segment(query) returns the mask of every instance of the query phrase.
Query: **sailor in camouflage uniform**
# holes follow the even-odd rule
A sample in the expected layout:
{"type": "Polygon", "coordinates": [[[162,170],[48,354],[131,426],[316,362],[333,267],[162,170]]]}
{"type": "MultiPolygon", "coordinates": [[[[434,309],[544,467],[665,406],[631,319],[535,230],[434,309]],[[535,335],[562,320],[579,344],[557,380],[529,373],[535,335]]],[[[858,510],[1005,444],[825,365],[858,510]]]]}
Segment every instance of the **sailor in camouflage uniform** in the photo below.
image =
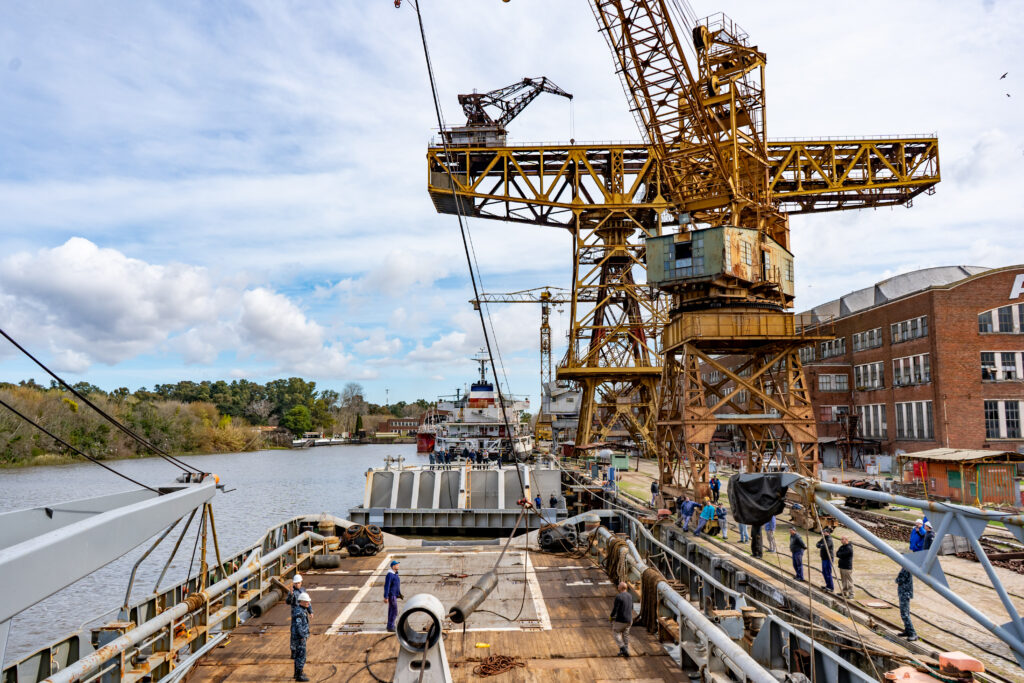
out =
{"type": "Polygon", "coordinates": [[[896,581],[898,588],[898,593],[900,613],[904,626],[904,631],[898,635],[906,638],[909,641],[917,641],[918,637],[911,620],[910,602],[913,597],[913,577],[906,569],[902,569],[897,576],[896,581]]]}
{"type": "Polygon", "coordinates": [[[297,596],[296,604],[292,607],[291,618],[291,656],[294,661],[294,681],[309,682],[309,678],[304,675],[303,670],[306,660],[306,642],[309,635],[309,617],[311,613],[311,601],[308,593],[303,592],[297,596]]]}

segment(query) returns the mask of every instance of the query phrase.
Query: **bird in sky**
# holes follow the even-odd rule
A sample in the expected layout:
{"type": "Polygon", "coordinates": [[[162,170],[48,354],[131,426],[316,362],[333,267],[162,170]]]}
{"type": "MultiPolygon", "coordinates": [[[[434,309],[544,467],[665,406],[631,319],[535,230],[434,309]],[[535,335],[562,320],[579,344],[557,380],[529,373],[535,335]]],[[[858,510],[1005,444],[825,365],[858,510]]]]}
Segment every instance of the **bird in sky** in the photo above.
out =
{"type": "Polygon", "coordinates": [[[1008,72],[1005,72],[1000,78],[999,80],[1001,80],[1005,79],[1008,74],[1008,72]]]}

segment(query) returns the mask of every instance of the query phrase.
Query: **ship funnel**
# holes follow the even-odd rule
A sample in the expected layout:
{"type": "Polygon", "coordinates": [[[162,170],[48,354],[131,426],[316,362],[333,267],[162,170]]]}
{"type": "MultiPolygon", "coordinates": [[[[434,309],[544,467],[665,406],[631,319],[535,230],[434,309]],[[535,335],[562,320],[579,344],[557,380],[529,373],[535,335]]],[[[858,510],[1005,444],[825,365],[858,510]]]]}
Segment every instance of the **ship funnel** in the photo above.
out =
{"type": "Polygon", "coordinates": [[[464,623],[469,616],[480,606],[497,585],[498,579],[496,573],[492,570],[482,576],[450,610],[448,615],[452,622],[458,624],[464,623]]]}

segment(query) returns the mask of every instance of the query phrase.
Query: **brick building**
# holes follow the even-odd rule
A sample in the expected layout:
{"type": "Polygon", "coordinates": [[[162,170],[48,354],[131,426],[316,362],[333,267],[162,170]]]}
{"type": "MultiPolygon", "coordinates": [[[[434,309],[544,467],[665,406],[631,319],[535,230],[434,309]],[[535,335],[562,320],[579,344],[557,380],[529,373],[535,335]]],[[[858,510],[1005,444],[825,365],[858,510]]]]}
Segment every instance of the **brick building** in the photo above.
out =
{"type": "Polygon", "coordinates": [[[940,447],[1024,452],[1024,379],[1024,264],[998,269],[958,266],[930,268],[903,274],[821,305],[803,314],[817,321],[834,320],[836,339],[801,350],[818,422],[819,441],[825,467],[835,467],[842,456],[855,465],[862,454],[893,455],[940,447]]]}
{"type": "Polygon", "coordinates": [[[406,436],[411,434],[415,434],[423,418],[417,416],[415,417],[396,417],[390,418],[378,429],[381,431],[391,432],[406,436]]]}

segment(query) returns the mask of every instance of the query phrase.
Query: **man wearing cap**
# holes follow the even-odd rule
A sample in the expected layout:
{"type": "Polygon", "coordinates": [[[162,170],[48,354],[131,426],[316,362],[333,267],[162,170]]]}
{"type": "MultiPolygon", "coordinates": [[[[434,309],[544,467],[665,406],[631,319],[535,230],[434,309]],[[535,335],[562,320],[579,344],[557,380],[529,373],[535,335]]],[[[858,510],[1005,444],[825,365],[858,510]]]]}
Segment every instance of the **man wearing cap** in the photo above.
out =
{"type": "Polygon", "coordinates": [[[935,537],[935,533],[932,527],[931,523],[926,521],[923,525],[925,530],[925,536],[923,549],[926,550],[930,549],[934,541],[935,537]]]}
{"type": "Polygon", "coordinates": [[[817,542],[816,547],[819,548],[820,554],[822,575],[825,583],[824,590],[828,592],[834,592],[834,584],[832,576],[832,559],[834,554],[833,543],[831,536],[831,529],[825,526],[822,530],[822,538],[817,542]]]}
{"type": "Polygon", "coordinates": [[[853,546],[848,537],[844,536],[840,540],[840,546],[836,551],[836,557],[841,580],[842,592],[845,597],[852,598],[855,596],[854,590],[853,571],[853,546]]]}
{"type": "Polygon", "coordinates": [[[923,524],[925,522],[919,518],[915,520],[914,526],[910,534],[909,545],[910,545],[909,549],[913,552],[924,550],[924,546],[926,534],[923,524]]]}
{"type": "Polygon", "coordinates": [[[400,587],[400,578],[398,572],[399,562],[392,559],[389,570],[385,577],[384,592],[384,599],[388,606],[387,631],[391,632],[395,632],[396,628],[395,624],[398,612],[397,607],[397,599],[404,599],[400,587]]]}
{"type": "Polygon", "coordinates": [[[290,642],[291,656],[294,661],[294,681],[306,682],[311,680],[304,675],[303,671],[306,660],[306,642],[309,636],[309,617],[311,613],[311,599],[307,592],[301,592],[296,596],[296,604],[293,605],[291,613],[291,637],[290,642]]]}
{"type": "Polygon", "coordinates": [[[790,542],[789,546],[796,580],[800,581],[804,581],[803,570],[803,556],[807,546],[803,539],[795,527],[790,526],[790,542]]]}

